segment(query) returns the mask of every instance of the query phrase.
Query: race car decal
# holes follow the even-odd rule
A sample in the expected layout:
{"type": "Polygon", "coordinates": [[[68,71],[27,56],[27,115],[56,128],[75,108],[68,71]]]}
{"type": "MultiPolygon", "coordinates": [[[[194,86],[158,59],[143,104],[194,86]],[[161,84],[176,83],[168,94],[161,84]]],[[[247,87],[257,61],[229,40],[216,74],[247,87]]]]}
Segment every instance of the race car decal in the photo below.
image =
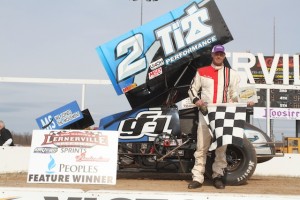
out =
{"type": "Polygon", "coordinates": [[[212,45],[217,44],[225,44],[233,39],[214,1],[212,0],[194,0],[144,25],[130,31],[111,41],[101,45],[96,48],[97,52],[114,87],[118,95],[122,94],[143,86],[145,83],[153,81],[162,75],[175,68],[180,67],[192,60],[202,55],[208,48],[211,49],[212,45]]]}
{"type": "Polygon", "coordinates": [[[105,127],[106,122],[111,121],[112,118],[116,118],[116,116],[110,116],[101,120],[99,126],[101,130],[116,130],[120,133],[119,137],[119,141],[133,142],[150,141],[154,141],[155,137],[159,134],[163,133],[176,135],[180,134],[180,129],[178,111],[174,108],[161,108],[157,107],[159,108],[154,108],[142,109],[135,112],[129,116],[124,119],[115,122],[107,127],[105,127]]]}

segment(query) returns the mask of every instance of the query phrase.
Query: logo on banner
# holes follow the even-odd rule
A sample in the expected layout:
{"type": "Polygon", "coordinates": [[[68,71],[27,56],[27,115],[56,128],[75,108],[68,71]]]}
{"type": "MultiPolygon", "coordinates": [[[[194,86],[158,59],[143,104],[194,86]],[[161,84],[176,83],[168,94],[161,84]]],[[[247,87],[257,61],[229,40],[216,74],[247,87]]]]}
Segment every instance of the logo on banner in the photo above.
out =
{"type": "Polygon", "coordinates": [[[49,130],[56,129],[60,129],[77,121],[83,118],[83,116],[78,105],[76,101],[74,101],[70,103],[53,111],[42,116],[36,119],[36,121],[40,129],[45,129],[49,130]]]}
{"type": "Polygon", "coordinates": [[[108,140],[107,136],[103,136],[100,134],[95,134],[91,132],[71,131],[52,131],[48,134],[45,134],[44,143],[43,141],[42,145],[48,145],[52,144],[58,147],[79,147],[83,148],[88,147],[88,148],[92,147],[96,145],[104,145],[104,146],[108,144],[108,140]]]}
{"type": "Polygon", "coordinates": [[[48,171],[45,173],[51,174],[55,172],[51,170],[53,170],[53,169],[56,165],[55,160],[51,154],[50,156],[50,160],[48,164],[48,171]]]}

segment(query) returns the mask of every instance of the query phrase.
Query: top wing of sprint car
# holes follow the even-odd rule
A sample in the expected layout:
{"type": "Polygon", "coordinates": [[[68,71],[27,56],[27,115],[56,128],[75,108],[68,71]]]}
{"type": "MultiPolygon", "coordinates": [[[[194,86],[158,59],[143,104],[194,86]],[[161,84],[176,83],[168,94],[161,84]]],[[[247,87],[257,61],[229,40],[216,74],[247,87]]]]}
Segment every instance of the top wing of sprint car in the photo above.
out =
{"type": "Polygon", "coordinates": [[[213,0],[206,1],[200,0],[194,0],[144,25],[130,31],[98,47],[97,52],[108,75],[118,95],[125,94],[132,108],[132,109],[149,107],[162,106],[171,101],[177,102],[187,97],[187,85],[189,85],[195,73],[195,69],[192,69],[210,62],[210,52],[213,45],[218,44],[224,44],[232,40],[233,38],[222,16],[213,0]],[[170,93],[174,92],[174,87],[177,87],[176,94],[171,95],[173,99],[170,99],[170,93]]]}

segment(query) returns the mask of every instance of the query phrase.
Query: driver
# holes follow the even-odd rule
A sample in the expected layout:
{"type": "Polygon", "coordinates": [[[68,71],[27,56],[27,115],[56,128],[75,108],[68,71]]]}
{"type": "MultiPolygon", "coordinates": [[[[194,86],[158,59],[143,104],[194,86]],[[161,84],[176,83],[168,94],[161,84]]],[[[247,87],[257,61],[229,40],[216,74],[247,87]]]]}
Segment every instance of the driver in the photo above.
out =
{"type": "MultiPolygon", "coordinates": [[[[221,45],[215,45],[212,49],[211,53],[212,61],[211,65],[198,68],[197,72],[192,81],[189,88],[188,93],[191,100],[196,106],[200,108],[207,105],[207,103],[230,103],[238,101],[238,86],[240,79],[236,71],[224,65],[225,53],[225,48],[221,45]]],[[[206,161],[206,155],[211,144],[211,140],[212,138],[202,113],[199,110],[199,122],[197,132],[197,146],[194,154],[195,162],[192,172],[193,181],[187,185],[189,189],[200,188],[204,181],[204,176],[206,161]]],[[[215,149],[215,159],[212,168],[213,172],[212,176],[213,180],[213,185],[218,189],[224,189],[225,185],[223,181],[224,171],[227,166],[226,155],[226,145],[225,145],[215,149]]],[[[248,102],[248,105],[253,105],[253,102],[248,102]]]]}

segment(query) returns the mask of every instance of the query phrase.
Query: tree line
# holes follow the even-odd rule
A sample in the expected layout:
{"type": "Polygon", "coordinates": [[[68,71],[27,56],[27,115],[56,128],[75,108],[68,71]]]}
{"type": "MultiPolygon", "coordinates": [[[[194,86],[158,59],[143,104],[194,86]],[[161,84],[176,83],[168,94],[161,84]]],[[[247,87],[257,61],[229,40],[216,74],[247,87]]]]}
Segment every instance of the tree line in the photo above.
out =
{"type": "Polygon", "coordinates": [[[12,131],[11,134],[12,132],[13,139],[15,146],[31,146],[32,134],[28,133],[17,133],[12,131]]]}

